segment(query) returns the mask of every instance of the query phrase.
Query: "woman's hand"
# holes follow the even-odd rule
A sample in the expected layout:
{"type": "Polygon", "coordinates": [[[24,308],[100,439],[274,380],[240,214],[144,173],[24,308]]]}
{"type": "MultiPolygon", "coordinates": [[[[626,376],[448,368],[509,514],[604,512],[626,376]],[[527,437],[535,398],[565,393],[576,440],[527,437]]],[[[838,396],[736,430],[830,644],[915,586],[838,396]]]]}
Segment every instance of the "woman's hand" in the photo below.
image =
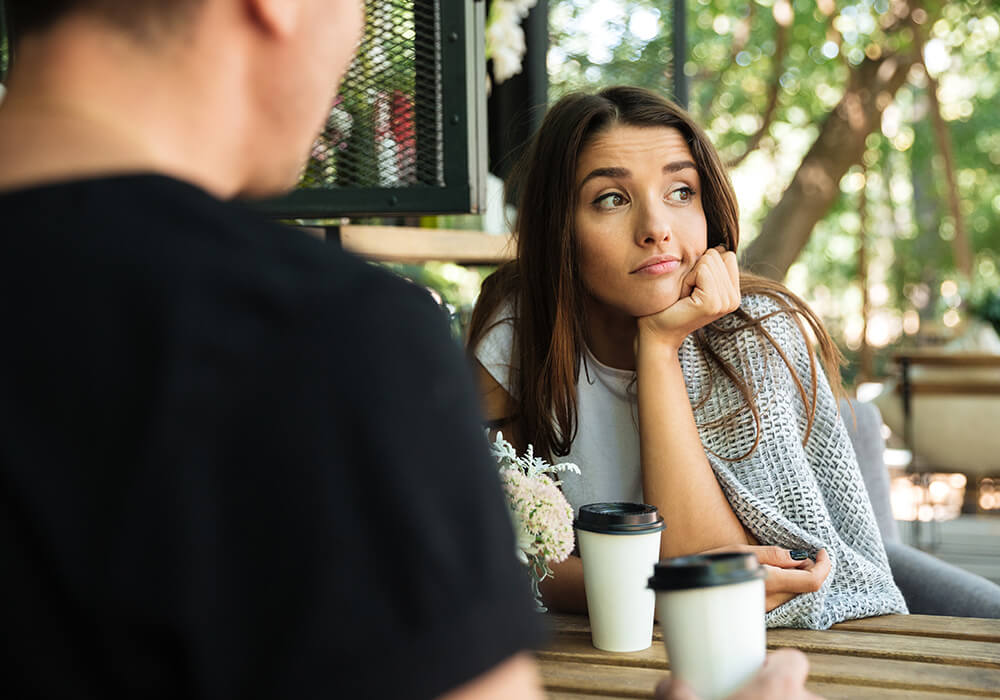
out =
{"type": "Polygon", "coordinates": [[[689,334],[738,308],[741,300],[737,259],[735,253],[720,246],[706,251],[684,278],[680,297],[674,304],[659,312],[638,319],[640,335],[645,331],[664,341],[673,348],[677,348],[689,334]]]}
{"type": "Polygon", "coordinates": [[[765,606],[767,611],[771,611],[800,594],[818,591],[822,586],[831,570],[831,562],[825,549],[820,549],[816,554],[815,561],[807,557],[801,560],[793,559],[790,550],[775,546],[745,545],[735,545],[712,550],[705,553],[734,552],[749,552],[755,555],[767,574],[765,581],[765,606]]]}

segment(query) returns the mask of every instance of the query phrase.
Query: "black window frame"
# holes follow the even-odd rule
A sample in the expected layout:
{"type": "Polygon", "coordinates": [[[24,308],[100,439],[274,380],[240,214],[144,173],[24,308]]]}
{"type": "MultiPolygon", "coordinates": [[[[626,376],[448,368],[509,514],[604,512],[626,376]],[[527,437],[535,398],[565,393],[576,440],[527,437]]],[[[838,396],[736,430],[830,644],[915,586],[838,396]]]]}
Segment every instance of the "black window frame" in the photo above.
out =
{"type": "Polygon", "coordinates": [[[253,203],[255,207],[274,218],[319,221],[344,217],[479,213],[485,209],[487,158],[485,24],[485,0],[413,0],[434,5],[438,14],[441,77],[440,86],[444,186],[412,185],[401,187],[342,187],[326,189],[296,189],[279,198],[253,203]]]}

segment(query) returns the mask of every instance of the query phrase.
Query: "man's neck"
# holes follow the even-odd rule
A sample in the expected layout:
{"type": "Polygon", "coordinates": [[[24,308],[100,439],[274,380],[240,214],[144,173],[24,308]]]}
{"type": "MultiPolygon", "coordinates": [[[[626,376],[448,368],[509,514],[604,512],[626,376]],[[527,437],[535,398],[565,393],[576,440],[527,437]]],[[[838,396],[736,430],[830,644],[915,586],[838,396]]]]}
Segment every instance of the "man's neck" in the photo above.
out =
{"type": "Polygon", "coordinates": [[[244,186],[241,157],[246,124],[239,121],[240,111],[232,109],[242,96],[231,91],[240,81],[212,81],[212,69],[199,71],[182,46],[143,47],[112,30],[91,25],[84,27],[63,26],[38,39],[24,42],[8,84],[8,93],[0,109],[0,191],[52,181],[135,172],[158,172],[191,182],[223,198],[232,197],[244,186]],[[166,61],[171,63],[171,71],[161,70],[166,61]]]}

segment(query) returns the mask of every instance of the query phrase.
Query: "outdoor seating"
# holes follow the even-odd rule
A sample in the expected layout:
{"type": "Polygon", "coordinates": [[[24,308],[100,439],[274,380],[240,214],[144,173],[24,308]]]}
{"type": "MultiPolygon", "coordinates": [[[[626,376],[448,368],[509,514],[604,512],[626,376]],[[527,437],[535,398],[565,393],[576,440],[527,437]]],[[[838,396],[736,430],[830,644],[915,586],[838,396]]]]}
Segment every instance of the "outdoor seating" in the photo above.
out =
{"type": "Polygon", "coordinates": [[[841,412],[854,446],[895,580],[904,596],[911,613],[918,614],[1000,618],[1000,587],[984,578],[954,566],[903,542],[891,510],[888,472],[883,458],[885,443],[881,433],[882,419],[878,408],[870,403],[844,399],[841,403],[841,412]]]}

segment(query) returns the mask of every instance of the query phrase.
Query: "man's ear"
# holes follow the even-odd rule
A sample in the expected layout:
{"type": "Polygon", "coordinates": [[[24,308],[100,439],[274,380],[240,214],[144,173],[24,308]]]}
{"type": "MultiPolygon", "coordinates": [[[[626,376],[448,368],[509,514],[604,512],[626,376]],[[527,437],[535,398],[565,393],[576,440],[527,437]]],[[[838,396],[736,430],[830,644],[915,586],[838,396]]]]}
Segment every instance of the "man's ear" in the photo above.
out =
{"type": "Polygon", "coordinates": [[[264,31],[275,36],[287,37],[293,34],[299,22],[302,0],[244,0],[245,6],[249,14],[259,25],[264,31]]]}

